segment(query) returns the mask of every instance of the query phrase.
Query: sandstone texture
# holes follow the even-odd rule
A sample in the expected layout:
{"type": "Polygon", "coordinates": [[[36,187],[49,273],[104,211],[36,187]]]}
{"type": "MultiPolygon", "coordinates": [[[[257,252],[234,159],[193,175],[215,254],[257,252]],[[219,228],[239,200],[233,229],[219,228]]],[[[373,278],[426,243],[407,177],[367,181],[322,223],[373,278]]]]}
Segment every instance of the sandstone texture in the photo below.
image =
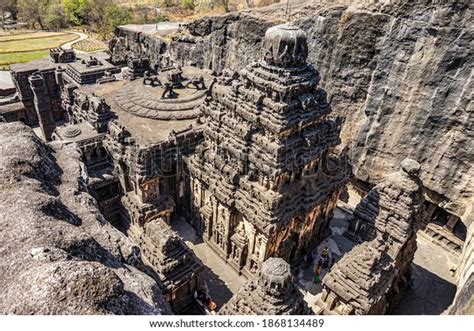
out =
{"type": "Polygon", "coordinates": [[[81,191],[81,165],[75,145],[62,145],[53,143],[50,147],[41,142],[30,128],[20,123],[0,124],[0,227],[2,234],[0,238],[0,314],[166,314],[171,311],[163,299],[156,281],[138,269],[142,266],[137,248],[132,242],[106,222],[96,207],[96,203],[88,193],[81,191]]]}

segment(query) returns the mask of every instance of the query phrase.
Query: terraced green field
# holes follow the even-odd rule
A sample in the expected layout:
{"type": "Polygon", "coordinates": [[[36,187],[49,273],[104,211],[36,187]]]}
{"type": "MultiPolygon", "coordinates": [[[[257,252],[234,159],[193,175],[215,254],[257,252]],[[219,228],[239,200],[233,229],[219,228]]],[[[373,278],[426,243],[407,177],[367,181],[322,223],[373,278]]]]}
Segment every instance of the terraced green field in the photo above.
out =
{"type": "Polygon", "coordinates": [[[36,33],[30,33],[7,35],[0,35],[0,69],[8,69],[8,66],[15,63],[27,62],[36,59],[48,56],[50,48],[58,47],[67,42],[78,38],[77,35],[70,33],[46,32],[40,32],[36,33]]]}
{"type": "Polygon", "coordinates": [[[4,32],[0,33],[0,42],[17,40],[30,39],[45,38],[54,36],[65,35],[70,34],[67,32],[27,32],[21,33],[14,31],[16,32],[4,32]]]}

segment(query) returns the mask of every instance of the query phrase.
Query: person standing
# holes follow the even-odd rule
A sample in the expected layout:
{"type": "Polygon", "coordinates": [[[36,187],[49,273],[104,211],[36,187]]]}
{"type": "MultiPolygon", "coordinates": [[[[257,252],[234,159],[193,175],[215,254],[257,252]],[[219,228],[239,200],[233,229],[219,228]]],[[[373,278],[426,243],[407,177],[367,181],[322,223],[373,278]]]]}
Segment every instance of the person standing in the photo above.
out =
{"type": "Polygon", "coordinates": [[[322,256],[323,258],[328,257],[329,257],[329,250],[327,246],[323,249],[322,256]]]}
{"type": "Polygon", "coordinates": [[[329,269],[329,261],[330,263],[329,257],[330,259],[329,255],[330,253],[328,247],[323,248],[322,257],[323,262],[322,263],[322,267],[327,270],[329,269]]]}
{"type": "Polygon", "coordinates": [[[313,282],[316,283],[320,283],[321,281],[320,272],[321,274],[321,265],[319,262],[314,271],[314,275],[313,282]]]}

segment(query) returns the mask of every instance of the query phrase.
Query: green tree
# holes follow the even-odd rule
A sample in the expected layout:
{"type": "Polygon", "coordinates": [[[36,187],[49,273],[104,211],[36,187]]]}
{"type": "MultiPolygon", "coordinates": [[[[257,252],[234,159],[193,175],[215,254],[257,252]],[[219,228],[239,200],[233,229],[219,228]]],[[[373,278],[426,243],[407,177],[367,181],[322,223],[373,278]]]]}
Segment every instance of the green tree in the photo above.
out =
{"type": "Polygon", "coordinates": [[[84,24],[86,22],[88,13],[91,7],[90,0],[61,0],[64,5],[65,12],[67,13],[69,19],[73,24],[78,25],[84,24]]]}
{"type": "Polygon", "coordinates": [[[30,23],[30,25],[34,27],[37,22],[41,29],[44,29],[45,27],[43,19],[46,17],[49,7],[52,1],[48,0],[19,0],[18,5],[19,13],[24,21],[30,23]]]}
{"type": "Polygon", "coordinates": [[[181,2],[181,6],[185,9],[187,9],[194,10],[196,6],[196,0],[182,0],[181,2]]]}
{"type": "Polygon", "coordinates": [[[13,20],[17,20],[18,10],[18,0],[0,0],[0,15],[2,16],[2,20],[4,19],[7,12],[10,13],[11,17],[13,20]]]}
{"type": "Polygon", "coordinates": [[[44,24],[46,28],[55,30],[59,30],[68,26],[70,22],[64,6],[62,3],[53,3],[49,5],[47,10],[46,15],[43,20],[44,24]]]}
{"type": "Polygon", "coordinates": [[[116,26],[130,22],[131,16],[130,12],[126,9],[121,7],[115,0],[95,0],[90,2],[88,17],[88,23],[92,26],[93,31],[97,32],[102,39],[108,38],[113,32],[116,26]]]}

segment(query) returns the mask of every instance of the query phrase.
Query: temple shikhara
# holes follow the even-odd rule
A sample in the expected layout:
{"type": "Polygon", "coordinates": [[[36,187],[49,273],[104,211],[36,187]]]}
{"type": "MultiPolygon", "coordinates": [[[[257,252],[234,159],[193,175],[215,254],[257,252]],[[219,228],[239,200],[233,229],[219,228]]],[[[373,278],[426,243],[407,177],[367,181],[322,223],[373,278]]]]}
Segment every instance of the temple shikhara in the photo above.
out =
{"type": "Polygon", "coordinates": [[[189,217],[194,226],[199,229],[205,242],[238,271],[250,277],[258,271],[263,261],[270,257],[279,257],[291,263],[298,261],[301,257],[328,234],[329,221],[335,208],[339,193],[347,179],[347,167],[344,157],[335,156],[332,151],[339,142],[340,123],[328,116],[331,110],[326,100],[326,93],[317,87],[320,78],[316,70],[306,62],[307,52],[306,37],[302,31],[293,26],[286,24],[271,28],[266,32],[262,58],[242,71],[239,77],[234,77],[230,74],[217,78],[210,88],[210,96],[206,99],[202,108],[202,120],[204,124],[204,140],[188,160],[192,204],[189,217]]]}
{"type": "Polygon", "coordinates": [[[424,200],[419,178],[420,166],[415,160],[406,159],[402,162],[400,171],[393,174],[372,189],[356,208],[358,215],[364,215],[363,219],[355,222],[366,222],[363,226],[356,223],[356,227],[370,233],[370,239],[357,246],[350,252],[344,256],[326,276],[323,280],[323,291],[317,303],[320,307],[317,313],[330,314],[382,314],[398,303],[404,291],[409,285],[411,277],[411,266],[417,246],[416,241],[416,232],[421,226],[425,217],[424,200]]]}
{"type": "Polygon", "coordinates": [[[225,315],[304,315],[311,314],[311,311],[304,300],[302,295],[294,283],[289,264],[280,258],[268,258],[262,265],[256,278],[247,282],[241,290],[231,298],[229,302],[220,310],[220,314],[225,315]]]}
{"type": "MultiPolygon", "coordinates": [[[[351,93],[354,103],[363,101],[352,92],[362,82],[344,81],[346,72],[317,68],[331,60],[318,58],[320,39],[308,35],[308,23],[268,24],[258,37],[258,53],[241,55],[213,45],[208,57],[196,52],[211,25],[168,24],[158,33],[159,24],[119,26],[108,53],[79,54],[70,49],[52,48],[49,58],[11,65],[13,89],[0,95],[0,132],[16,132],[27,148],[17,153],[14,136],[0,150],[0,188],[42,182],[31,190],[42,196],[30,200],[37,219],[52,218],[84,233],[68,236],[66,229],[41,237],[26,252],[30,270],[59,262],[84,261],[96,263],[87,273],[102,274],[115,283],[99,298],[127,298],[124,310],[110,310],[106,313],[157,313],[157,305],[162,313],[184,314],[291,315],[407,314],[409,307],[420,306],[424,313],[443,313],[454,300],[453,313],[465,305],[454,284],[472,284],[467,261],[472,261],[472,230],[463,229],[461,218],[445,211],[459,207],[452,201],[435,204],[443,196],[425,187],[426,175],[433,171],[426,161],[407,151],[403,157],[389,162],[391,174],[372,176],[370,168],[361,175],[353,168],[360,149],[366,148],[367,158],[383,145],[371,146],[375,122],[385,119],[370,111],[361,116],[368,123],[357,142],[351,145],[351,136],[342,130],[350,120],[340,115],[351,111],[339,112],[329,104],[348,105],[332,90],[343,84],[344,98],[351,93]],[[4,174],[5,169],[27,167],[21,176],[4,174]],[[441,299],[430,306],[416,304],[421,300],[428,303],[431,291],[441,299]],[[429,271],[429,265],[442,265],[439,275],[429,271]],[[1,153],[15,153],[15,163],[1,153]],[[143,310],[130,309],[139,301],[143,310]],[[227,63],[218,57],[229,56],[227,63]],[[327,82],[337,78],[335,85],[327,82]]],[[[235,29],[212,41],[216,43],[232,37],[235,29]]],[[[5,313],[30,313],[26,307],[5,313]]],[[[370,93],[382,98],[382,92],[367,87],[370,93]]],[[[246,18],[232,16],[224,25],[246,18]]],[[[3,209],[16,208],[13,203],[5,203],[3,209]]],[[[15,220],[0,215],[9,225],[15,220]]],[[[381,71],[372,74],[377,79],[385,74],[381,71]]]]}

